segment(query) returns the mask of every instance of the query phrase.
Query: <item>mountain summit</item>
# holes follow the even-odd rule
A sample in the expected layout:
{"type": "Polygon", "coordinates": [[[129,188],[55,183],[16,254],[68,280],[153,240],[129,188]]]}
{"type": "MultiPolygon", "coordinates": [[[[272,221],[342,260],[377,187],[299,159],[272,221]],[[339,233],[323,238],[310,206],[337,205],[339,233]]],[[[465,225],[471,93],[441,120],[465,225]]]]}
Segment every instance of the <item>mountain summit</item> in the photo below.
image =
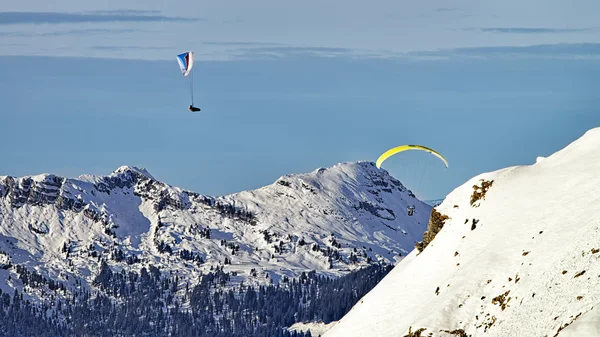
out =
{"type": "Polygon", "coordinates": [[[597,322],[600,317],[596,308],[600,302],[600,128],[594,128],[563,149],[531,165],[517,166],[478,175],[456,189],[433,211],[426,242],[404,259],[344,317],[326,333],[325,337],[380,336],[518,336],[522,337],[559,336],[599,336],[600,332],[597,322]]]}

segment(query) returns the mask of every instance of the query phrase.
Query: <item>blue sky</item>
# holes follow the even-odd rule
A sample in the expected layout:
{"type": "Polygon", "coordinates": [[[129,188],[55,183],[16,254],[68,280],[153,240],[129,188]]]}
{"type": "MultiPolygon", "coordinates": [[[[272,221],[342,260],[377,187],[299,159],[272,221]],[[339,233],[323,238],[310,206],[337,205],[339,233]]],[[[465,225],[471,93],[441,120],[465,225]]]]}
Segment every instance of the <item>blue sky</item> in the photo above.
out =
{"type": "Polygon", "coordinates": [[[539,1],[494,3],[477,1],[430,1],[424,5],[398,1],[285,3],[278,1],[179,2],[177,7],[161,1],[132,2],[110,0],[92,5],[74,1],[13,3],[0,5],[0,74],[0,108],[5,146],[1,149],[0,175],[22,175],[48,172],[70,176],[86,173],[106,174],[122,165],[142,166],[167,183],[207,194],[219,195],[267,185],[283,174],[311,171],[343,161],[374,160],[390,146],[415,142],[440,150],[451,164],[447,170],[435,159],[414,153],[389,159],[385,168],[426,199],[441,197],[476,174],[509,166],[534,163],[536,157],[550,155],[600,123],[600,93],[600,32],[596,24],[600,4],[596,1],[539,1]],[[179,71],[174,55],[189,49],[196,51],[195,100],[202,109],[201,114],[188,113],[189,91],[179,71]]]}

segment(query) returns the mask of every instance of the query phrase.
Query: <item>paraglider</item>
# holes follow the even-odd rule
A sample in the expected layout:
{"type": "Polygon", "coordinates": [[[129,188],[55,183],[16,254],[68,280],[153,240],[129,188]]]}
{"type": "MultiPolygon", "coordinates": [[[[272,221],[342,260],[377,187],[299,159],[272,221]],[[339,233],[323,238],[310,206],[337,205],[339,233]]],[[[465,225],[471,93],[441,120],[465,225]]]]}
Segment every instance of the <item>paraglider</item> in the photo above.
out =
{"type": "Polygon", "coordinates": [[[188,109],[193,112],[200,111],[200,108],[195,107],[193,99],[193,74],[192,70],[194,62],[194,52],[189,51],[184,53],[177,55],[177,60],[183,76],[186,77],[191,74],[189,79],[190,85],[190,91],[191,103],[188,109]]]}
{"type": "MultiPolygon", "coordinates": [[[[430,168],[434,168],[439,165],[437,160],[429,159],[429,156],[422,156],[415,153],[415,156],[403,155],[400,161],[404,163],[401,166],[403,183],[405,179],[408,184],[412,185],[412,190],[409,189],[408,192],[411,197],[415,198],[413,191],[423,191],[422,186],[423,183],[430,183],[432,180],[427,177],[427,173],[430,168]]],[[[421,145],[412,145],[402,145],[394,147],[381,154],[375,163],[376,167],[380,169],[384,161],[393,156],[399,153],[407,153],[404,151],[416,150],[430,153],[441,160],[446,168],[448,168],[448,162],[445,157],[435,150],[421,145]]],[[[415,211],[415,206],[408,205],[407,210],[409,216],[413,215],[415,211]]]]}
{"type": "Polygon", "coordinates": [[[431,153],[442,160],[447,168],[448,164],[447,160],[438,152],[430,148],[424,146],[418,145],[402,145],[390,149],[383,153],[377,160],[376,164],[377,168],[380,168],[382,163],[388,158],[397,153],[409,150],[417,150],[426,151],[431,153]]]}

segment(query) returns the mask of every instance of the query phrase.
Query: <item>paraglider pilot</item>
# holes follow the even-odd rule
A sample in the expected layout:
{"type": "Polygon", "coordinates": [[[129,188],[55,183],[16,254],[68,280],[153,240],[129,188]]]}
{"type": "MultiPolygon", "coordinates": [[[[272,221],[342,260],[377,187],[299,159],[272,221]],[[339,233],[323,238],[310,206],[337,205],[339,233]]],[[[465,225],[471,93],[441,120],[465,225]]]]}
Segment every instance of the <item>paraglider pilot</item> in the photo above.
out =
{"type": "Polygon", "coordinates": [[[414,212],[415,208],[415,206],[411,206],[413,205],[407,207],[409,217],[410,216],[412,216],[414,212]]]}
{"type": "Polygon", "coordinates": [[[188,109],[193,112],[198,111],[202,110],[201,109],[193,106],[194,105],[190,105],[188,109]]]}

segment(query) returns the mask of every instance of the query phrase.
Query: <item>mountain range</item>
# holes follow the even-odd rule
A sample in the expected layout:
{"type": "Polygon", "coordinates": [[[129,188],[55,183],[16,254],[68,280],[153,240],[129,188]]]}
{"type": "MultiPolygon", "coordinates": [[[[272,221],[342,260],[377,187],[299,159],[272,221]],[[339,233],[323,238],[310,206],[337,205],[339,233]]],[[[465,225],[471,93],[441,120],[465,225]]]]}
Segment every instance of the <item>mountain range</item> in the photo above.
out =
{"type": "Polygon", "coordinates": [[[52,292],[29,289],[18,279],[17,268],[22,267],[63,285],[67,289],[95,289],[93,281],[100,273],[104,264],[113,271],[139,272],[151,265],[165,274],[192,280],[218,268],[232,275],[227,286],[277,284],[284,278],[294,278],[311,271],[323,276],[338,277],[369,265],[380,263],[392,264],[408,254],[423,236],[432,207],[418,199],[396,179],[370,162],[348,162],[306,173],[281,176],[270,186],[223,196],[209,196],[175,187],[157,180],[144,168],[124,166],[107,175],[86,175],[70,178],[49,174],[21,177],[1,176],[0,182],[0,290],[9,293],[16,289],[34,302],[52,292]],[[408,217],[407,206],[415,206],[415,213],[408,217]]]}

